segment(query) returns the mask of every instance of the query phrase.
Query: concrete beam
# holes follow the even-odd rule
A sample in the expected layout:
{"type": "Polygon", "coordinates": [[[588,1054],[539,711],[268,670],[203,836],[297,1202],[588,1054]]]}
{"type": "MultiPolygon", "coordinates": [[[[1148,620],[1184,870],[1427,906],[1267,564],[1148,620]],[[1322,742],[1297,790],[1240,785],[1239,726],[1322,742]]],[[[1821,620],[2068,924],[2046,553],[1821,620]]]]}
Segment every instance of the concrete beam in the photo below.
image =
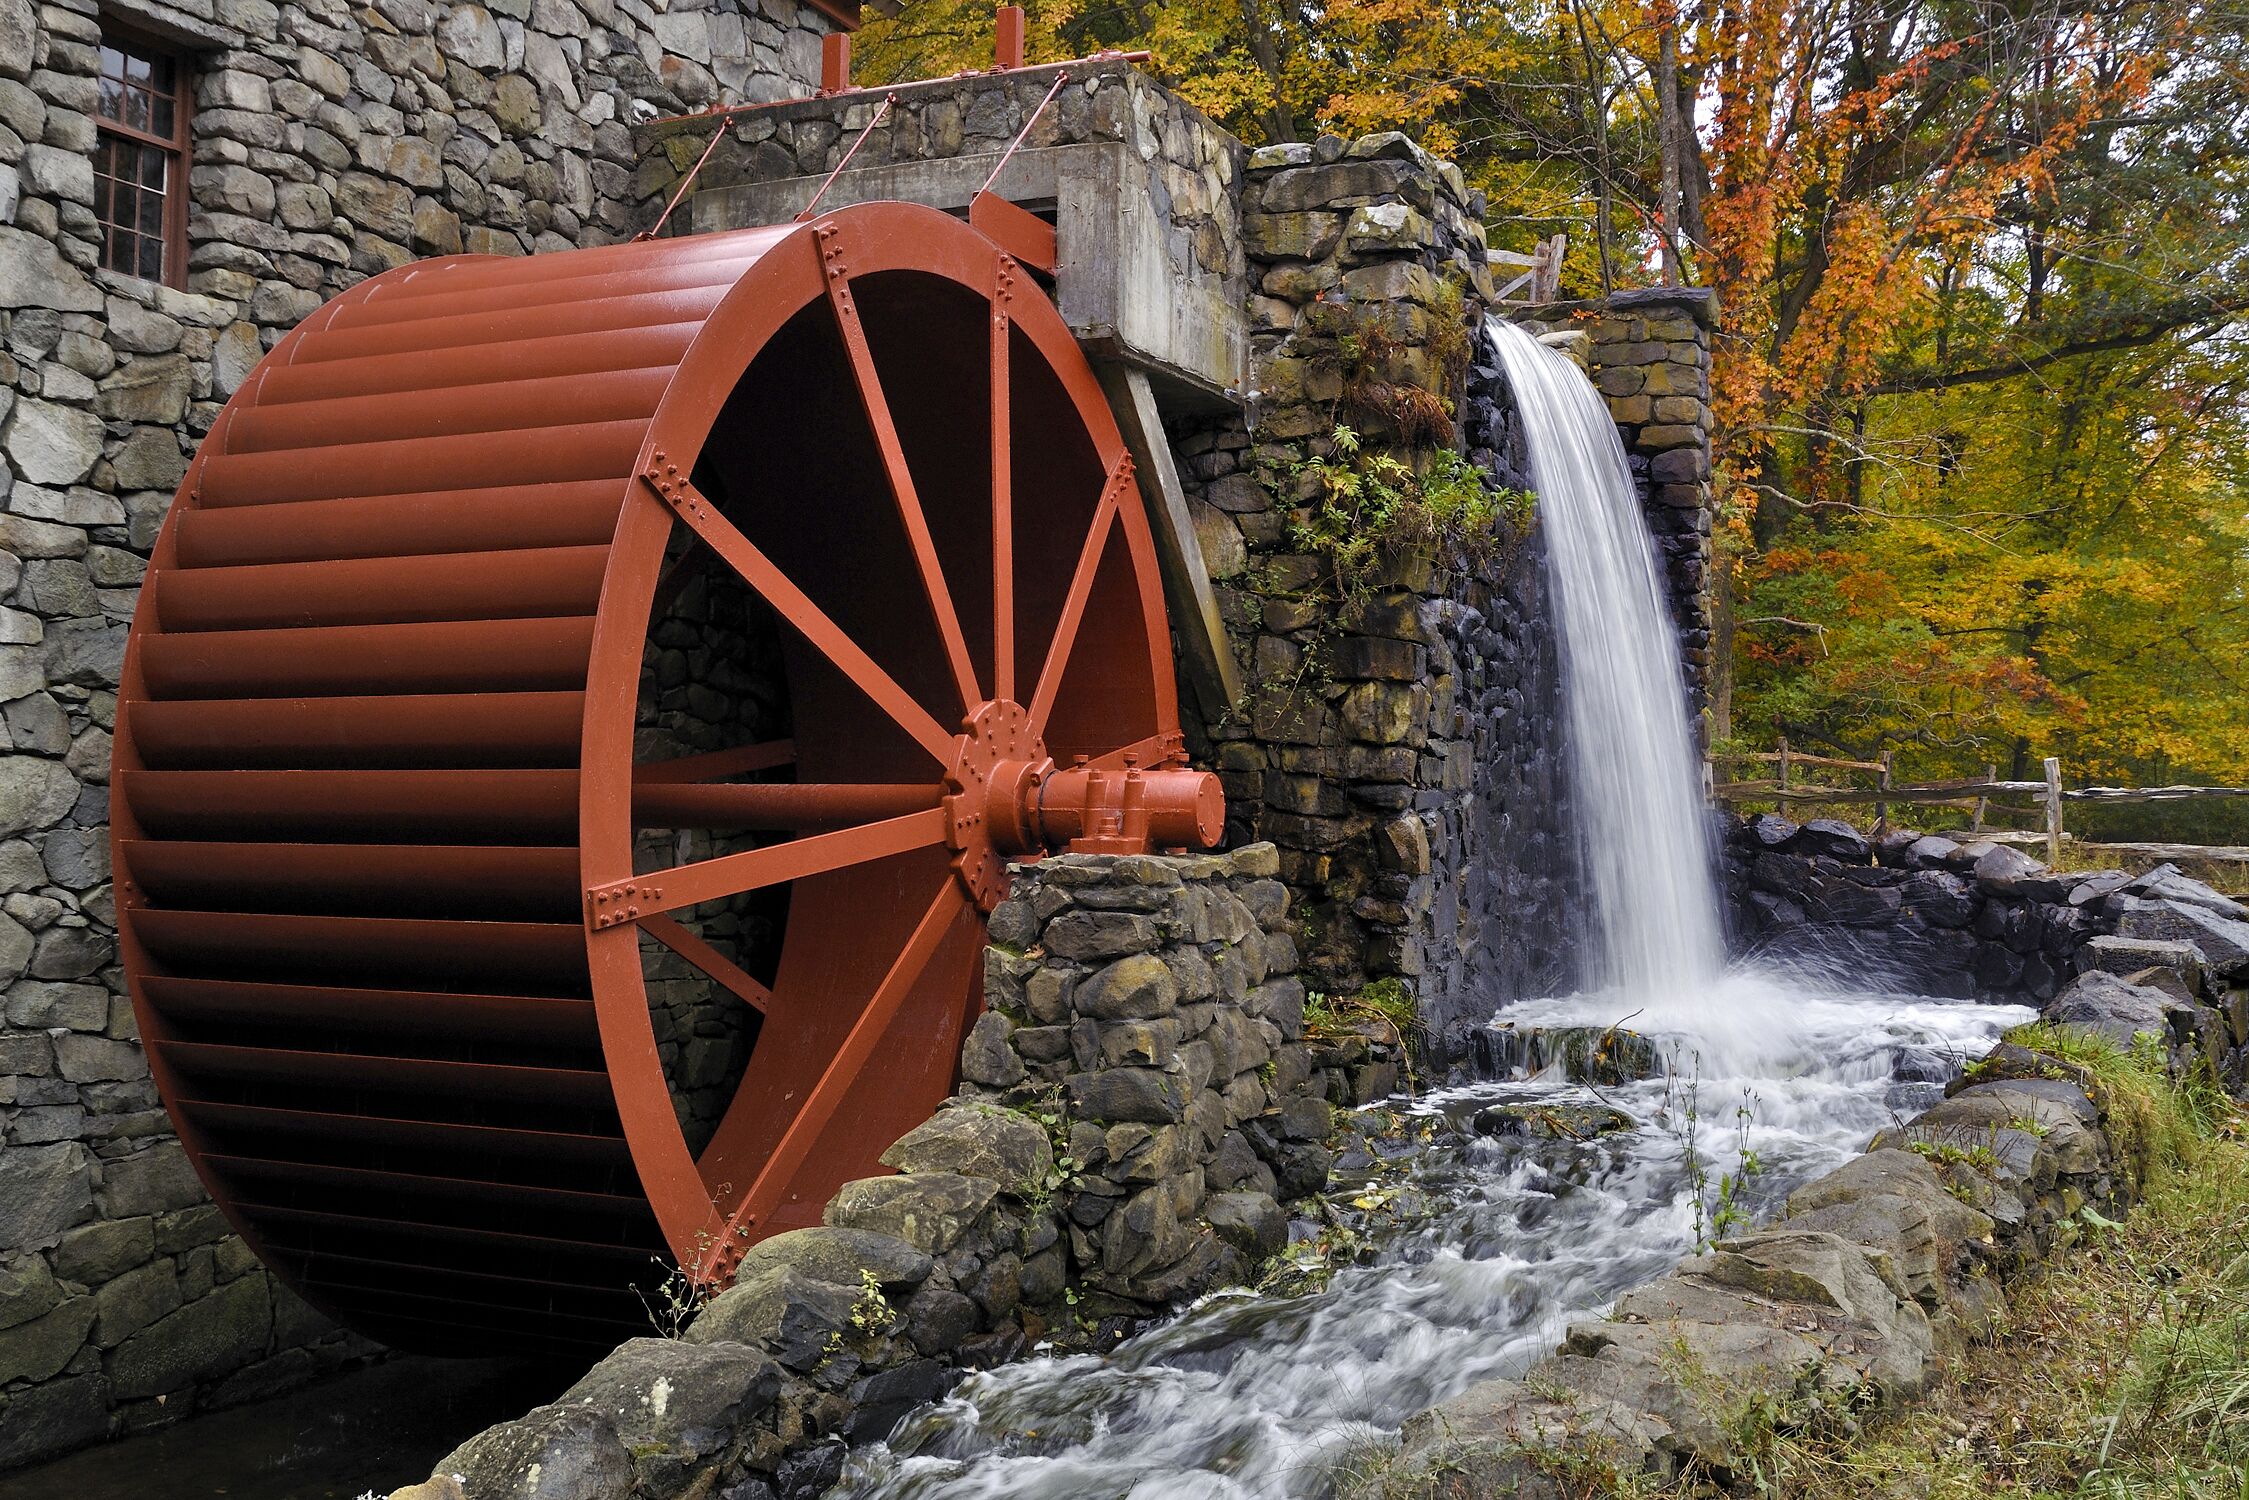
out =
{"type": "Polygon", "coordinates": [[[1207,722],[1216,724],[1229,716],[1244,694],[1242,675],[1226,633],[1171,449],[1163,431],[1155,395],[1146,372],[1127,365],[1106,362],[1096,367],[1135,465],[1151,525],[1183,668],[1207,722]]]}
{"type": "MultiPolygon", "coordinates": [[[[1147,165],[1122,142],[1105,141],[1023,150],[1011,158],[994,191],[1056,224],[1059,257],[1054,297],[1065,322],[1092,358],[1138,367],[1158,382],[1168,400],[1203,406],[1238,403],[1247,387],[1248,343],[1243,288],[1199,268],[1191,247],[1157,209],[1147,165]]],[[[916,202],[961,215],[999,161],[998,153],[869,166],[841,173],[821,200],[823,209],[879,200],[916,202]]],[[[697,233],[787,222],[810,202],[824,178],[804,176],[711,189],[692,196],[685,208],[697,233]]]]}

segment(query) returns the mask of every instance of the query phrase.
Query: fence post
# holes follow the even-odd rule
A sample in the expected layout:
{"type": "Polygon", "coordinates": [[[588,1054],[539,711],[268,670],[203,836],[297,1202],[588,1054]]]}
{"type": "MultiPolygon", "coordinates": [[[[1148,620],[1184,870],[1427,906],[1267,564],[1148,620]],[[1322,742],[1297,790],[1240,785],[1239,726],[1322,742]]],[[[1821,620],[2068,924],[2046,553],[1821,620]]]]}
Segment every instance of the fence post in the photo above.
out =
{"type": "Polygon", "coordinates": [[[1778,772],[1777,776],[1778,790],[1784,794],[1780,799],[1782,810],[1785,814],[1787,799],[1785,795],[1790,787],[1790,753],[1788,740],[1784,737],[1778,740],[1778,772]]]}
{"type": "Polygon", "coordinates": [[[2063,831],[2062,816],[2061,764],[2058,757],[2046,757],[2044,761],[2047,850],[2049,866],[2057,866],[2060,860],[2063,831]]]}
{"type": "Polygon", "coordinates": [[[1894,750],[1886,749],[1880,753],[1880,770],[1878,784],[1879,795],[1876,805],[1877,818],[1875,827],[1878,835],[1888,831],[1888,801],[1887,794],[1893,786],[1894,750]]]}
{"type": "MultiPolygon", "coordinates": [[[[1982,834],[1989,807],[1989,796],[1987,793],[1976,798],[1971,833],[1978,835],[1982,834]]],[[[1997,763],[1987,763],[1985,778],[1987,784],[1996,780],[1997,763]]]]}

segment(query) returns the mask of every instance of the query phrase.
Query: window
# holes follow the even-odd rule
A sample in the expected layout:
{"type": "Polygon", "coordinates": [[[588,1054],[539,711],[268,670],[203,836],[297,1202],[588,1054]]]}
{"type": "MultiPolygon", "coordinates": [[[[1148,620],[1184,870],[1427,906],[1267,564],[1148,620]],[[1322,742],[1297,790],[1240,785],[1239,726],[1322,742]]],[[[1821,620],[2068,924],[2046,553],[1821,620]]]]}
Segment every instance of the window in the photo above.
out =
{"type": "Polygon", "coordinates": [[[95,208],[102,230],[101,265],[122,273],[181,286],[185,268],[186,178],[188,120],[191,104],[189,71],[180,58],[140,38],[104,27],[101,49],[97,121],[95,208]]]}

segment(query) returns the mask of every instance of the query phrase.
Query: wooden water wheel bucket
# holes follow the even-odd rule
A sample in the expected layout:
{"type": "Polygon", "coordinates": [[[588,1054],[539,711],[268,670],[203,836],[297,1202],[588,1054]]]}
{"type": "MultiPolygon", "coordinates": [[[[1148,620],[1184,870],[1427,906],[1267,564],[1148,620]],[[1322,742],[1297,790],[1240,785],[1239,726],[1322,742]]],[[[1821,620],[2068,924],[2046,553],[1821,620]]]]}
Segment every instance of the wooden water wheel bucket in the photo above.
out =
{"type": "Polygon", "coordinates": [[[320,1308],[387,1344],[438,1351],[604,1346],[648,1327],[642,1295],[664,1260],[723,1283],[756,1238],[817,1221],[823,1201],[940,1102],[980,998],[984,916],[1004,893],[1006,860],[1057,848],[1128,850],[1215,843],[1223,816],[1215,778],[1183,769],[1170,643],[1151,539],[1124,446],[1091,371],[1037,283],[976,230],[928,208],[872,203],[786,226],[517,259],[460,257],[402,267],[341,294],[281,341],[223,410],[182,485],[148,572],[127,656],[115,747],[114,849],[125,964],[154,1077],[204,1184],[257,1253],[320,1308]],[[683,752],[665,741],[653,627],[677,637],[681,591],[727,587],[771,637],[770,669],[705,662],[752,684],[766,732],[683,752]],[[740,1057],[700,1138],[685,1129],[649,999],[654,964],[687,962],[730,1007],[740,1057]]]}

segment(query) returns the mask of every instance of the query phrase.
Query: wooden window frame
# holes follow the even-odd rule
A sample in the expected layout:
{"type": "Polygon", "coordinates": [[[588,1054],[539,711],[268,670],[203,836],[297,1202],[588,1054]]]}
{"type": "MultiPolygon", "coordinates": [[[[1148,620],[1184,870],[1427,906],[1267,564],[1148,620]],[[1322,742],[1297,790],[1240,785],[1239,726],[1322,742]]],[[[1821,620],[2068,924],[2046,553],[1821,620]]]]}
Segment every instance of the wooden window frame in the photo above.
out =
{"type": "Polygon", "coordinates": [[[103,115],[97,102],[94,114],[98,137],[105,134],[168,153],[173,167],[165,194],[161,274],[156,278],[140,277],[137,272],[114,272],[178,289],[185,289],[188,257],[187,229],[192,161],[192,132],[196,77],[192,57],[177,44],[102,11],[98,17],[103,45],[170,62],[173,68],[173,133],[168,139],[103,115]]]}

